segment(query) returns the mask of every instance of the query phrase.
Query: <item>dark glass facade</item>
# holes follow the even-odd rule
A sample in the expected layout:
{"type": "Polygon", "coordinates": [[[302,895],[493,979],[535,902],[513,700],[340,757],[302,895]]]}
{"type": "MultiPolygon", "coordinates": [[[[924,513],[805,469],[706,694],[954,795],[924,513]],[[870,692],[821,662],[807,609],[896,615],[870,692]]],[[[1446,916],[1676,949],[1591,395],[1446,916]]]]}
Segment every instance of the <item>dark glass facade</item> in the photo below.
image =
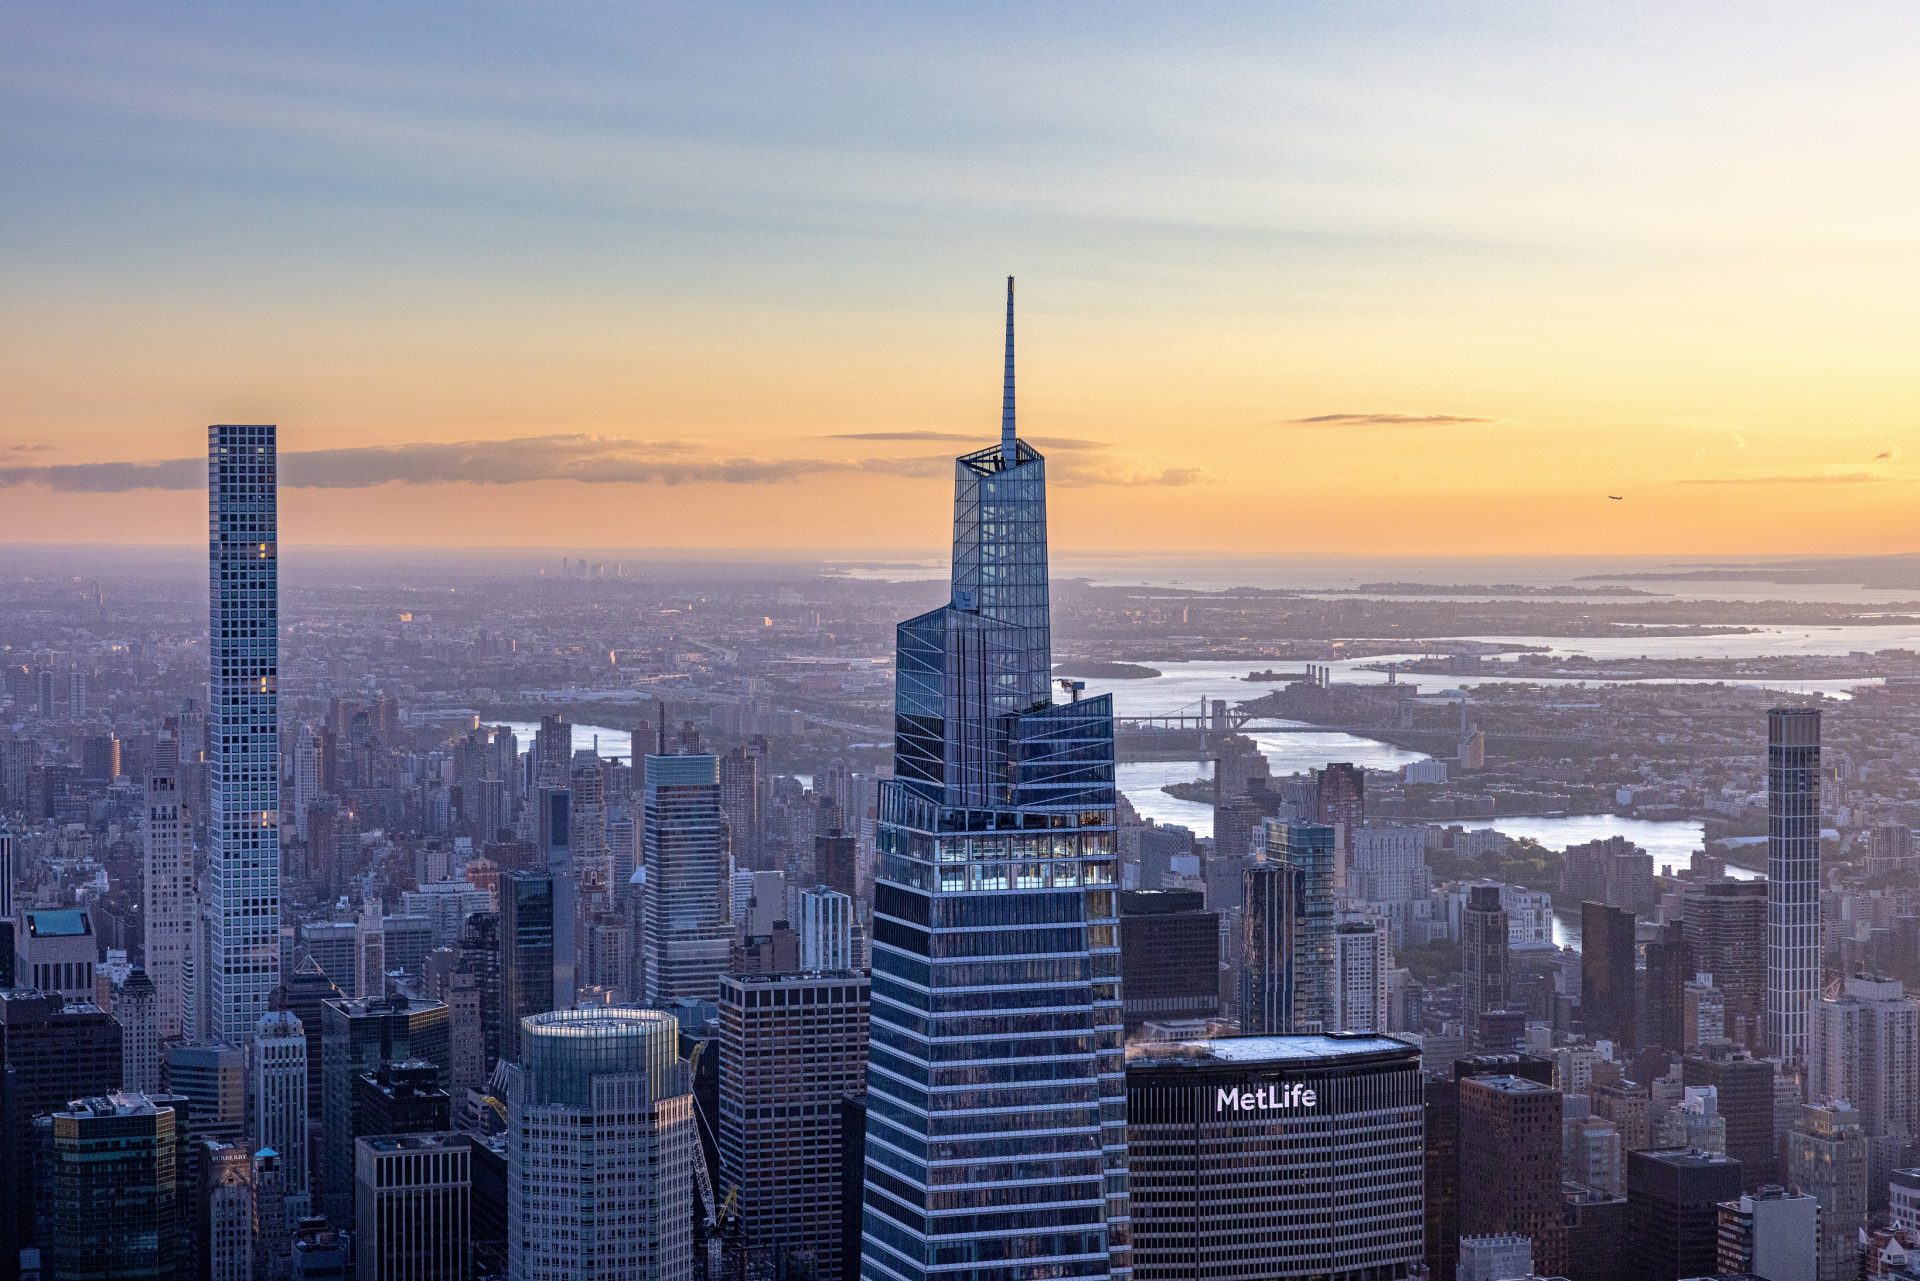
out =
{"type": "Polygon", "coordinates": [[[1819,995],[1821,972],[1819,887],[1820,877],[1820,712],[1812,707],[1771,710],[1768,721],[1767,779],[1769,820],[1767,899],[1767,1047],[1773,1057],[1789,1065],[1805,1065],[1813,1006],[1819,995]]]}
{"type": "Polygon", "coordinates": [[[878,837],[861,1276],[869,1281],[1002,1281],[1129,1276],[1125,1098],[1114,816],[1113,723],[1108,697],[1051,703],[1044,459],[1014,435],[1012,409],[1012,295],[1009,281],[1007,397],[1001,443],[956,460],[951,603],[898,627],[895,777],[883,786],[878,837]]]}

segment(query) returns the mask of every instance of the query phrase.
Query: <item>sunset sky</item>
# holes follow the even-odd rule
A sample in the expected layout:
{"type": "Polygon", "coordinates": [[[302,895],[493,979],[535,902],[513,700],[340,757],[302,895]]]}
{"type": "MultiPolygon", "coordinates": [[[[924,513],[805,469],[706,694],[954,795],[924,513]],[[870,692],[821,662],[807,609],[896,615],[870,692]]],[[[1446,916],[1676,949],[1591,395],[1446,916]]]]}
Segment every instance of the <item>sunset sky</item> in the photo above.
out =
{"type": "Polygon", "coordinates": [[[6,5],[0,23],[0,542],[192,542],[205,537],[205,424],[280,423],[284,542],[927,552],[945,538],[951,456],[997,434],[1003,277],[1019,276],[1021,431],[1050,456],[1054,540],[1061,549],[1235,553],[1852,552],[1920,550],[1920,12],[1910,5],[730,5],[6,5]]]}

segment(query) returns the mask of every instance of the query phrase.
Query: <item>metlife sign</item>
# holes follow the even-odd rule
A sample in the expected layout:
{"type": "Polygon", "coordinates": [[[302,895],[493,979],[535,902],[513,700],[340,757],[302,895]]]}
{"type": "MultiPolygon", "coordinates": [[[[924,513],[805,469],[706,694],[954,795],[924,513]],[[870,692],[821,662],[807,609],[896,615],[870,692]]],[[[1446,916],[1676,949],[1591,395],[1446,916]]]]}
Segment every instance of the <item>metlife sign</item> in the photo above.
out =
{"type": "Polygon", "coordinates": [[[1319,1096],[1315,1089],[1300,1082],[1237,1087],[1214,1087],[1214,1111],[1216,1115],[1311,1110],[1318,1106],[1319,1096]]]}

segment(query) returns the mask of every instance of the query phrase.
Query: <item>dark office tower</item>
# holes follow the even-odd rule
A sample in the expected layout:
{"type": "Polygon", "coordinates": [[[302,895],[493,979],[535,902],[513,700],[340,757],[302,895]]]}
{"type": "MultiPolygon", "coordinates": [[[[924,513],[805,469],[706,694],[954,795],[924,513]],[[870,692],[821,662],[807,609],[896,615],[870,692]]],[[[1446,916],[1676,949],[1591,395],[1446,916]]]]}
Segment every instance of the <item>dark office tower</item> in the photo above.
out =
{"type": "Polygon", "coordinates": [[[184,1274],[182,1192],[186,1166],[175,1107],[141,1094],[114,1094],[79,1099],[51,1115],[51,1149],[43,1167],[48,1179],[50,1239],[41,1244],[48,1281],[172,1281],[184,1274]]]}
{"type": "Polygon", "coordinates": [[[1643,1044],[1675,1049],[1682,1045],[1685,985],[1699,972],[1693,966],[1691,949],[1686,942],[1684,918],[1657,925],[1653,936],[1645,945],[1645,1014],[1640,1031],[1643,1044]]]}
{"type": "Polygon", "coordinates": [[[857,875],[856,837],[836,830],[814,836],[815,881],[857,901],[860,897],[857,875]]]}
{"type": "Polygon", "coordinates": [[[1726,1126],[1726,1156],[1741,1163],[1744,1189],[1752,1190],[1778,1182],[1775,1119],[1774,1063],[1732,1048],[1716,1044],[1682,1060],[1682,1086],[1713,1086],[1717,1091],[1717,1106],[1726,1126]]]}
{"type": "Polygon", "coordinates": [[[1792,1067],[1806,1063],[1814,1002],[1819,998],[1821,970],[1819,884],[1820,876],[1820,712],[1812,708],[1773,709],[1768,715],[1767,783],[1769,820],[1767,899],[1767,1048],[1771,1056],[1792,1067]]]}
{"type": "MultiPolygon", "coordinates": [[[[732,849],[737,866],[761,871],[767,867],[763,849],[763,815],[761,807],[761,777],[762,757],[744,746],[737,746],[719,758],[720,805],[730,832],[732,849]]],[[[816,877],[825,877],[823,869],[816,872],[816,877]]]]}
{"type": "Polygon", "coordinates": [[[1628,1215],[1628,1203],[1624,1197],[1577,1184],[1566,1184],[1562,1188],[1563,1210],[1567,1237],[1568,1281],[1624,1281],[1624,1244],[1628,1215]]]}
{"type": "Polygon", "coordinates": [[[1499,887],[1494,885],[1472,885],[1462,916],[1462,1016],[1466,1023],[1469,1047],[1479,1052],[1511,1050],[1511,1045],[1488,1046],[1485,1015],[1509,1008],[1509,918],[1501,904],[1499,887]]]}
{"type": "Polygon", "coordinates": [[[451,1109],[449,1094],[443,1083],[447,1073],[437,1064],[417,1059],[384,1062],[371,1071],[360,1073],[353,1082],[352,1129],[354,1139],[377,1135],[420,1134],[450,1129],[451,1109]]]}
{"type": "Polygon", "coordinates": [[[770,1245],[797,1264],[810,1259],[815,1281],[842,1281],[855,1275],[843,1257],[841,1162],[843,1098],[864,1093],[869,1019],[869,983],[864,973],[812,973],[722,978],[720,991],[718,1152],[722,1186],[738,1189],[740,1224],[750,1245],[770,1245]]]}
{"type": "Polygon", "coordinates": [[[643,839],[645,878],[640,894],[644,933],[641,943],[646,1004],[656,1008],[687,998],[710,1002],[717,998],[720,976],[726,972],[734,932],[730,913],[727,833],[720,806],[717,756],[701,755],[647,755],[643,839]]]}
{"type": "Polygon", "coordinates": [[[1535,1270],[1545,1276],[1564,1275],[1567,1261],[1561,1189],[1562,1151],[1562,1094],[1554,1087],[1516,1075],[1470,1077],[1459,1081],[1459,1235],[1472,1236],[1519,1234],[1532,1238],[1535,1270]]]}
{"type": "Polygon", "coordinates": [[[1639,1047],[1636,1025],[1636,922],[1634,912],[1590,901],[1582,904],[1581,1008],[1588,1040],[1611,1039],[1622,1055],[1639,1047]]]}
{"type": "Polygon", "coordinates": [[[546,1009],[572,1008],[577,990],[579,890],[571,841],[574,828],[572,817],[572,793],[564,786],[541,787],[536,794],[536,838],[540,854],[540,868],[551,882],[552,974],[552,997],[546,1009]]]}
{"type": "Polygon", "coordinates": [[[455,944],[429,955],[425,973],[426,996],[447,1003],[452,1013],[456,1096],[476,1071],[483,1081],[500,1057],[502,1006],[500,916],[494,912],[476,912],[466,917],[455,944]],[[463,1072],[460,1066],[464,1061],[472,1064],[463,1072]]]}
{"type": "Polygon", "coordinates": [[[1204,910],[1204,895],[1194,890],[1142,890],[1120,892],[1120,936],[1125,1025],[1130,1034],[1145,1021],[1209,1019],[1219,1013],[1219,914],[1204,910]]]}
{"type": "Polygon", "coordinates": [[[444,1089],[449,1078],[450,1043],[449,1010],[438,1001],[412,1001],[398,994],[389,997],[328,1000],[323,1006],[323,1124],[320,1204],[332,1222],[351,1227],[353,1208],[353,1154],[356,1078],[386,1063],[415,1059],[434,1064],[438,1085],[444,1089]]]}
{"type": "Polygon", "coordinates": [[[356,1140],[355,1176],[357,1281],[466,1281],[472,1273],[472,1193],[471,1146],[464,1136],[448,1133],[378,1134],[356,1140]]]}
{"type": "Polygon", "coordinates": [[[1422,1101],[1418,1053],[1412,1045],[1383,1036],[1231,1037],[1143,1046],[1127,1064],[1127,1094],[1134,1277],[1139,1281],[1287,1281],[1394,1281],[1414,1275],[1421,1261],[1422,1191],[1422,1101]]]}
{"type": "Polygon", "coordinates": [[[862,1275],[870,1281],[1014,1281],[1018,1278],[1128,1276],[1126,1150],[1111,699],[1107,695],[1052,704],[1044,459],[1014,433],[1011,279],[1005,395],[1001,442],[956,460],[951,603],[898,625],[894,778],[882,784],[878,844],[862,1275]]]}
{"type": "Polygon", "coordinates": [[[181,1119],[194,1141],[209,1140],[228,1145],[242,1144],[246,1140],[248,1051],[227,1043],[209,1042],[201,1043],[171,1043],[165,1047],[162,1073],[165,1090],[180,1101],[181,1119]]]}
{"type": "Polygon", "coordinates": [[[343,993],[311,956],[302,956],[290,972],[283,975],[282,987],[277,1004],[296,1015],[300,1022],[307,1042],[307,1116],[312,1118],[322,1116],[323,1075],[320,1066],[323,1061],[323,1005],[328,1000],[343,997],[343,993]]]}
{"type": "Polygon", "coordinates": [[[555,1008],[554,878],[543,872],[513,872],[502,876],[499,887],[500,1005],[499,1056],[517,1062],[520,1019],[555,1008]]]}
{"type": "Polygon", "coordinates": [[[1433,1277],[1453,1276],[1458,1262],[1460,1165],[1459,1160],[1460,1109],[1459,1082],[1478,1076],[1516,1076],[1550,1086],[1555,1072],[1552,1060],[1536,1056],[1507,1054],[1478,1056],[1457,1060],[1450,1075],[1428,1081],[1425,1088],[1426,1244],[1428,1269],[1433,1277]]]}
{"type": "Polygon", "coordinates": [[[544,714],[535,735],[531,753],[532,787],[563,787],[567,784],[573,752],[571,723],[561,714],[544,714]]]}
{"type": "Polygon", "coordinates": [[[1315,772],[1315,822],[1334,828],[1333,844],[1335,855],[1333,873],[1335,888],[1344,888],[1352,860],[1353,837],[1365,823],[1365,771],[1351,763],[1337,762],[1315,772]]]}
{"type": "Polygon", "coordinates": [[[1239,1016],[1242,1030],[1251,1035],[1287,1035],[1294,1027],[1294,962],[1296,952],[1298,877],[1292,866],[1282,862],[1262,861],[1250,864],[1245,871],[1241,928],[1239,1016]]]}
{"type": "Polygon", "coordinates": [[[15,943],[14,936],[14,920],[15,910],[14,893],[17,880],[17,854],[14,837],[4,830],[0,830],[0,990],[11,990],[15,982],[13,971],[15,943]]]}
{"type": "MultiPolygon", "coordinates": [[[[1736,1044],[1764,1053],[1767,979],[1769,888],[1760,881],[1717,881],[1689,887],[1683,895],[1684,936],[1694,973],[1709,973],[1723,994],[1727,1037],[1736,1044]]],[[[1677,1043],[1666,1048],[1677,1050],[1682,1047],[1677,1043]]]]}
{"type": "Polygon", "coordinates": [[[1626,1260],[1633,1281],[1667,1281],[1712,1275],[1717,1271],[1718,1203],[1739,1197],[1742,1178],[1739,1162],[1720,1155],[1684,1148],[1633,1152],[1627,1155],[1628,1221],[1626,1260]]]}
{"type": "Polygon", "coordinates": [[[351,1256],[351,1244],[348,1234],[330,1225],[323,1215],[302,1220],[296,1230],[291,1253],[292,1281],[345,1281],[351,1256]]]}
{"type": "Polygon", "coordinates": [[[208,866],[210,937],[207,984],[211,1007],[200,1021],[200,1036],[245,1045],[279,985],[280,941],[279,741],[277,695],[278,636],[276,428],[270,425],[217,425],[209,428],[210,718],[208,729],[208,866]]]}
{"type": "Polygon", "coordinates": [[[73,1099],[107,1094],[120,1088],[124,1044],[121,1029],[109,1014],[93,1005],[70,1005],[57,995],[26,991],[0,991],[0,1064],[5,1065],[0,1090],[0,1174],[10,1195],[0,1199],[0,1275],[9,1275],[19,1249],[31,1242],[35,1204],[33,1119],[62,1109],[73,1099]]]}

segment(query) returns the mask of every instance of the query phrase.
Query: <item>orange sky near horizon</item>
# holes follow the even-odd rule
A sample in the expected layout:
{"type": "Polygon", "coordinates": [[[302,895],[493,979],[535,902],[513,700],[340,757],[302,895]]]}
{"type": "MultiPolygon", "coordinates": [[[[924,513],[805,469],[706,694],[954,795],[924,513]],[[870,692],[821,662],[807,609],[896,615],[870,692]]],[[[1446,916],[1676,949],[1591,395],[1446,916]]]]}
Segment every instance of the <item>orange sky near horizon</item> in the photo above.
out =
{"type": "Polygon", "coordinates": [[[835,9],[738,25],[593,7],[535,17],[503,7],[455,35],[419,14],[368,8],[378,50],[314,18],[193,4],[175,19],[14,10],[0,18],[0,122],[0,164],[34,179],[0,202],[0,542],[193,543],[204,537],[204,493],[109,474],[114,465],[195,458],[209,421],[277,421],[284,455],[330,452],[284,471],[282,539],[290,544],[787,549],[895,557],[945,546],[950,458],[997,433],[1002,277],[1020,275],[1020,425],[1050,457],[1053,542],[1061,551],[1427,554],[1855,554],[1919,549],[1920,425],[1920,177],[1910,156],[1920,99],[1904,56],[1920,18],[1891,6],[1822,15],[1759,5],[1747,21],[1631,4],[1604,15],[1491,4],[1414,17],[1313,5],[1266,22],[1226,9],[1205,33],[1132,9],[1097,33],[1093,11],[1067,5],[989,38],[966,15],[835,9]]]}

